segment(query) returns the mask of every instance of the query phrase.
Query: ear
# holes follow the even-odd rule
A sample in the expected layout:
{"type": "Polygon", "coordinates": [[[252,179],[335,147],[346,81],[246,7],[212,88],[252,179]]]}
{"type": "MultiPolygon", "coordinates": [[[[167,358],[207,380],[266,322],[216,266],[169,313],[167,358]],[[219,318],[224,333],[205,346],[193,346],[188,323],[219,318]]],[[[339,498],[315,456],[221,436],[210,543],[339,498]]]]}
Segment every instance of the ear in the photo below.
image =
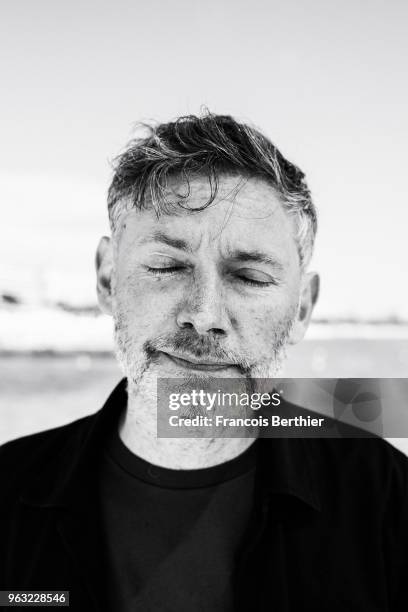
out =
{"type": "Polygon", "coordinates": [[[318,298],[320,285],[320,280],[318,274],[314,272],[310,272],[303,275],[298,314],[289,339],[289,344],[295,344],[302,340],[308,328],[313,310],[318,298]]]}
{"type": "Polygon", "coordinates": [[[97,248],[95,262],[97,277],[97,294],[99,306],[104,313],[112,315],[112,284],[113,262],[113,253],[112,244],[110,238],[103,236],[100,241],[97,248]]]}

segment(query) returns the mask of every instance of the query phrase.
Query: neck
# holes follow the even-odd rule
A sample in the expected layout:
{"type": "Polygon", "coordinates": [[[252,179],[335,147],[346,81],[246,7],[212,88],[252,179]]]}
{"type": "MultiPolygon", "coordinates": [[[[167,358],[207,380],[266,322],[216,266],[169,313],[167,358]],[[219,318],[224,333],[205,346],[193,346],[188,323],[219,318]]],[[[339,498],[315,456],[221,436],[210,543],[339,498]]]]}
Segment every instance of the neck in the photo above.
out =
{"type": "Polygon", "coordinates": [[[153,396],[143,393],[128,382],[128,402],[126,410],[121,416],[119,424],[119,435],[123,443],[128,447],[131,452],[152,464],[171,469],[199,469],[213,466],[224,463],[235,458],[245,451],[254,442],[253,438],[166,438],[157,438],[157,414],[156,401],[153,396]]]}

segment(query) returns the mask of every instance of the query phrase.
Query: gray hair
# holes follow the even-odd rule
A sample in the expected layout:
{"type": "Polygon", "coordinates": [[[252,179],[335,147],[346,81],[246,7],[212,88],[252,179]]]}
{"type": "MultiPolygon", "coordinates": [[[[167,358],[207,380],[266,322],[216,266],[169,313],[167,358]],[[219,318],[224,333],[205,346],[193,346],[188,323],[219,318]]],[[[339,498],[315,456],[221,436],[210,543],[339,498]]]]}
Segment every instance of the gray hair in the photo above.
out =
{"type": "Polygon", "coordinates": [[[210,195],[206,203],[195,211],[201,210],[212,203],[217,196],[220,174],[234,174],[244,177],[255,177],[263,179],[275,189],[286,211],[293,216],[296,222],[296,238],[301,265],[304,269],[311,259],[317,227],[317,215],[304,174],[299,168],[287,160],[268,138],[252,126],[239,122],[230,116],[218,115],[207,111],[200,116],[184,116],[173,122],[156,125],[140,124],[144,133],[130,141],[123,153],[114,160],[114,175],[108,191],[108,210],[112,234],[116,230],[121,214],[130,208],[140,209],[151,205],[158,216],[175,206],[183,207],[190,194],[190,178],[194,175],[207,175],[209,180],[210,195]],[[172,202],[167,199],[168,178],[178,176],[185,181],[187,188],[185,193],[177,195],[177,202],[172,202]]]}

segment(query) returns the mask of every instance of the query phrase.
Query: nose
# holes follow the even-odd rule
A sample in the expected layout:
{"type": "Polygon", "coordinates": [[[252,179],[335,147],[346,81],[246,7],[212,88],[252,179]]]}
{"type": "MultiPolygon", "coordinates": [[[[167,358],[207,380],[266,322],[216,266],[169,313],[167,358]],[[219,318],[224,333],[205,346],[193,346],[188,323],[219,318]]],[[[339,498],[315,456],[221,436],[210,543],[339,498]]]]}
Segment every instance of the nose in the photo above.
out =
{"type": "Polygon", "coordinates": [[[186,297],[176,316],[177,324],[180,328],[194,328],[199,335],[211,335],[222,336],[227,334],[229,326],[229,320],[224,301],[222,287],[216,273],[210,273],[194,279],[193,286],[189,286],[189,293],[186,297]]]}

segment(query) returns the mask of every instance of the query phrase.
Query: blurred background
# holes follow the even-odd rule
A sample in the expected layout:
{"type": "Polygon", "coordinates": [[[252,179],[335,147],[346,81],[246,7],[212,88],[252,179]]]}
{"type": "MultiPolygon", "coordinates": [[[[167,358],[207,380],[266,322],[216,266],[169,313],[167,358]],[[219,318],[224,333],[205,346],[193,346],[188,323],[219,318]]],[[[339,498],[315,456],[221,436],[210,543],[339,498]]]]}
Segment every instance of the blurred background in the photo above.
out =
{"type": "MultiPolygon", "coordinates": [[[[361,377],[406,378],[408,370],[407,228],[408,220],[406,168],[408,127],[407,36],[408,4],[402,0],[293,1],[183,0],[142,2],[137,0],[52,2],[23,0],[2,5],[1,42],[2,95],[0,99],[1,149],[1,216],[3,230],[0,243],[0,442],[70,421],[99,408],[120,376],[112,354],[112,323],[98,312],[95,295],[94,254],[99,237],[107,233],[106,192],[111,176],[110,162],[130,138],[136,120],[166,121],[182,114],[199,113],[202,106],[251,122],[263,130],[286,155],[306,172],[319,214],[320,225],[312,267],[321,273],[321,297],[307,338],[290,352],[285,376],[304,377],[361,377]]],[[[392,441],[408,453],[406,439],[392,441]]]]}

